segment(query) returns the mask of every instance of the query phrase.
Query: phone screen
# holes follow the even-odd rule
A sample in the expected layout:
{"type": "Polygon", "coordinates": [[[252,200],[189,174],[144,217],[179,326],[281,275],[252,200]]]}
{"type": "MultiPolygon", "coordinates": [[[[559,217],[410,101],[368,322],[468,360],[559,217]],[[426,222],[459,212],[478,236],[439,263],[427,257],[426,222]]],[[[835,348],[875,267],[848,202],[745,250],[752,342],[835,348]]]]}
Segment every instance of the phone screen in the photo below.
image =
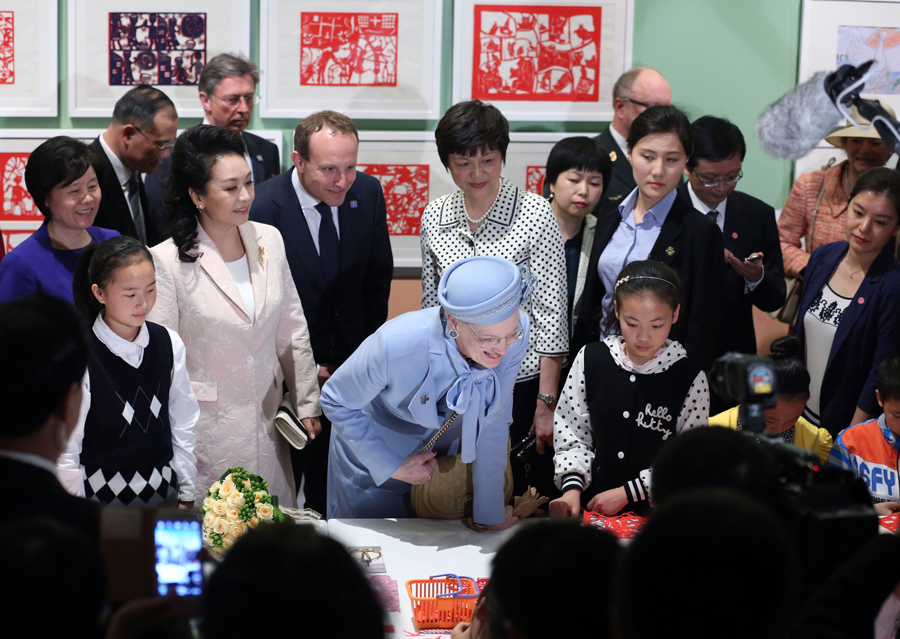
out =
{"type": "Polygon", "coordinates": [[[155,557],[155,569],[157,577],[157,588],[160,595],[165,595],[173,591],[180,596],[197,596],[201,594],[203,577],[200,556],[202,545],[201,523],[195,520],[169,520],[161,519],[156,522],[154,533],[155,557]]]}

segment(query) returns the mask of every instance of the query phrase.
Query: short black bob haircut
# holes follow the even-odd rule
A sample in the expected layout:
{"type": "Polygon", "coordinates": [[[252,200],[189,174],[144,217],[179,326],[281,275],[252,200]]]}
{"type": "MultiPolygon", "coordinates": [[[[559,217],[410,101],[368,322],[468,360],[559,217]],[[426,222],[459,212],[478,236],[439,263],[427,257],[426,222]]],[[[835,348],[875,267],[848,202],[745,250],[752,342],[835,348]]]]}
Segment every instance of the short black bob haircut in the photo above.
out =
{"type": "Polygon", "coordinates": [[[590,138],[583,136],[564,138],[554,145],[548,157],[544,182],[547,190],[551,184],[555,184],[559,176],[566,171],[573,170],[584,172],[596,172],[602,175],[603,181],[603,193],[607,190],[610,182],[612,171],[612,164],[609,158],[609,153],[590,138]]]}
{"type": "Polygon", "coordinates": [[[900,400],[900,356],[884,359],[879,368],[879,376],[877,388],[881,402],[900,400]]]}
{"type": "Polygon", "coordinates": [[[435,131],[435,138],[440,159],[445,168],[449,168],[449,156],[454,153],[469,157],[480,151],[484,152],[498,150],[504,163],[509,142],[509,125],[507,119],[495,106],[476,100],[459,103],[449,108],[440,121],[435,131]]]}
{"type": "Polygon", "coordinates": [[[692,172],[700,160],[705,160],[711,162],[720,162],[737,155],[743,161],[746,154],[746,144],[742,133],[738,127],[726,119],[712,116],[704,116],[694,121],[692,125],[694,144],[694,150],[689,159],[687,167],[692,172]]]}
{"type": "Polygon", "coordinates": [[[88,169],[93,166],[97,174],[101,158],[89,146],[78,140],[67,136],[57,136],[42,143],[31,154],[27,162],[24,175],[26,187],[35,204],[48,221],[52,219],[52,214],[46,202],[53,189],[57,187],[65,187],[84,176],[88,169]]]}
{"type": "Polygon", "coordinates": [[[629,130],[626,142],[630,153],[644,137],[656,134],[674,133],[678,138],[686,155],[690,158],[694,151],[693,132],[689,119],[686,114],[672,105],[657,105],[648,108],[635,118],[629,130]]]}

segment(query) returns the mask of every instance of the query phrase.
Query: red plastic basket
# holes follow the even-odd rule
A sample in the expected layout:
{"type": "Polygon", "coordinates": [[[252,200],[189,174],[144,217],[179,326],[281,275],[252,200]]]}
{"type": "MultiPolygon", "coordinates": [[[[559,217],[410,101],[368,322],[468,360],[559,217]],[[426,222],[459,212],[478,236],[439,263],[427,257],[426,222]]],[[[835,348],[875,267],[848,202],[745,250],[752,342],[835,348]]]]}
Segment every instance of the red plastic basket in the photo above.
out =
{"type": "Polygon", "coordinates": [[[406,581],[406,588],[412,604],[413,618],[416,630],[431,629],[451,629],[461,622],[471,621],[479,592],[477,585],[472,578],[448,574],[446,575],[435,575],[428,579],[406,581]]]}

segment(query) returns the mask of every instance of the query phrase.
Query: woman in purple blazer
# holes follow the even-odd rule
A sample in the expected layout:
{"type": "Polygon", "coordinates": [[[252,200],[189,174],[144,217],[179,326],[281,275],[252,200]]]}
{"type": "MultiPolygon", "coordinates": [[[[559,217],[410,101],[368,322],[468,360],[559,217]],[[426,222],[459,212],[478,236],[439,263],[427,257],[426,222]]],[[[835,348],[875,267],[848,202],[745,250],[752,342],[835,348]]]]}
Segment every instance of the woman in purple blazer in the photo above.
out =
{"type": "Polygon", "coordinates": [[[46,219],[39,229],[7,255],[0,263],[0,303],[16,300],[35,294],[51,295],[73,302],[72,280],[78,257],[88,245],[118,236],[118,232],[92,226],[99,207],[101,193],[93,164],[94,156],[88,145],[69,137],[58,136],[41,144],[30,156],[25,169],[25,183],[31,197],[46,219]]]}

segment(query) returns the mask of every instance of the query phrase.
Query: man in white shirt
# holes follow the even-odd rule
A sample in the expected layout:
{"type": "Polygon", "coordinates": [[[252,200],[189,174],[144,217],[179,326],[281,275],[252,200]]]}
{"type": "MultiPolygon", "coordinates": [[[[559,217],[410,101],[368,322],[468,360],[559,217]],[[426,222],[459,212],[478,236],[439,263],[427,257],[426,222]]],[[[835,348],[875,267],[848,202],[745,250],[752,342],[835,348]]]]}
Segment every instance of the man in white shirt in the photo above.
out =
{"type": "Polygon", "coordinates": [[[150,247],[162,240],[158,222],[149,215],[149,207],[142,174],[153,174],[169,156],[177,131],[179,119],[174,104],[162,91],[148,85],[139,85],[126,93],[115,105],[112,120],[107,130],[89,145],[98,153],[100,162],[96,172],[102,195],[94,226],[115,230],[121,234],[134,237],[150,247]]]}

